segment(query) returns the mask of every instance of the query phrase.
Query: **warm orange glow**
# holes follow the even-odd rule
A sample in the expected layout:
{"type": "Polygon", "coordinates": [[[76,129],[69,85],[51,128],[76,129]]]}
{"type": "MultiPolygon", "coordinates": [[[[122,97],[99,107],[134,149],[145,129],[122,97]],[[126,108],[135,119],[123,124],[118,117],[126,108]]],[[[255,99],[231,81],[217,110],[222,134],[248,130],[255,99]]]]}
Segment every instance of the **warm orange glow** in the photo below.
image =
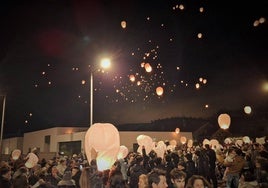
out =
{"type": "Polygon", "coordinates": [[[135,76],[134,75],[130,75],[129,78],[131,82],[134,82],[135,80],[135,76]]]}
{"type": "Polygon", "coordinates": [[[91,126],[86,133],[85,138],[85,150],[87,158],[89,162],[93,159],[96,159],[97,161],[98,166],[98,170],[102,171],[103,170],[110,169],[116,160],[120,145],[120,140],[119,133],[116,127],[113,125],[109,123],[96,123],[92,125],[91,126]],[[92,154],[97,153],[97,157],[92,154]]]}
{"type": "Polygon", "coordinates": [[[156,93],[158,96],[162,96],[164,91],[163,89],[164,88],[160,86],[156,88],[156,93]]]}
{"type": "Polygon", "coordinates": [[[105,68],[109,68],[111,64],[111,60],[108,58],[103,58],[101,61],[101,67],[107,69],[105,68]]]}
{"type": "Polygon", "coordinates": [[[229,115],[227,114],[223,114],[219,115],[218,119],[218,123],[220,127],[220,128],[225,130],[229,128],[231,121],[231,119],[229,115]]]}
{"type": "Polygon", "coordinates": [[[148,63],[146,63],[144,67],[145,67],[146,72],[151,72],[152,70],[152,68],[150,64],[148,63]]]}
{"type": "Polygon", "coordinates": [[[181,143],[184,144],[187,142],[187,138],[184,136],[183,135],[180,139],[181,143]]]}
{"type": "Polygon", "coordinates": [[[121,21],[121,26],[124,30],[125,29],[127,25],[126,21],[121,21]]]}
{"type": "Polygon", "coordinates": [[[175,131],[176,134],[179,134],[180,133],[180,129],[178,128],[176,128],[175,131]]]}

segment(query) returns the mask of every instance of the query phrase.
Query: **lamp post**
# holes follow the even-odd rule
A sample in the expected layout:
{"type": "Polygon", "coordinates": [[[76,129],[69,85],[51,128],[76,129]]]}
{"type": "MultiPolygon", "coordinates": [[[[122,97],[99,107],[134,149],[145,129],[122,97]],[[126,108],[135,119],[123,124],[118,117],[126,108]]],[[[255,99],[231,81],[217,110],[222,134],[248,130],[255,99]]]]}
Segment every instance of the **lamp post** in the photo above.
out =
{"type": "MultiPolygon", "coordinates": [[[[93,70],[91,70],[90,73],[90,127],[93,123],[93,94],[94,96],[93,91],[94,93],[93,88],[93,75],[95,71],[93,70]]],[[[110,67],[111,61],[109,58],[102,58],[100,64],[101,62],[100,67],[105,69],[110,67]]]]}
{"type": "Polygon", "coordinates": [[[2,114],[1,128],[0,139],[0,145],[1,151],[0,149],[1,154],[0,152],[1,155],[0,156],[2,156],[2,147],[3,133],[4,124],[5,110],[6,96],[7,95],[3,95],[3,99],[2,114]]]}

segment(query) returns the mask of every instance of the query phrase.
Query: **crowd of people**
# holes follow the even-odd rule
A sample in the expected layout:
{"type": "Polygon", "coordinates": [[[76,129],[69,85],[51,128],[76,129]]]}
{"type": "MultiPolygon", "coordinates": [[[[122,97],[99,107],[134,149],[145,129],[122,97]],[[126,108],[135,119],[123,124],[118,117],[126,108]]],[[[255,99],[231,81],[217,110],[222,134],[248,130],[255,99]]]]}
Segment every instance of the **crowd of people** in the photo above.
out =
{"type": "Polygon", "coordinates": [[[261,144],[255,142],[249,143],[244,143],[241,147],[234,144],[227,144],[220,148],[214,148],[207,144],[196,145],[190,148],[184,145],[178,146],[174,151],[166,150],[164,157],[160,157],[152,150],[147,154],[144,147],[141,153],[135,152],[129,152],[126,157],[117,160],[109,170],[99,171],[96,160],[87,161],[85,156],[81,154],[69,156],[64,156],[58,155],[49,160],[40,159],[37,164],[30,168],[25,165],[27,158],[27,154],[22,154],[15,160],[11,155],[8,161],[1,161],[0,168],[0,188],[100,188],[164,188],[168,187],[181,188],[216,188],[220,187],[235,188],[268,188],[268,142],[266,138],[265,143],[261,144]]]}

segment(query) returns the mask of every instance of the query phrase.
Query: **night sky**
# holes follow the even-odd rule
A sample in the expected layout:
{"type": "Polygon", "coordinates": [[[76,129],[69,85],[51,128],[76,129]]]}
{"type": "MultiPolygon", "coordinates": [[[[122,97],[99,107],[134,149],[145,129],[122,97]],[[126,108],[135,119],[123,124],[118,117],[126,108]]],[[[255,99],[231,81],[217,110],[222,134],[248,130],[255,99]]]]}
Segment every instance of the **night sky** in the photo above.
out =
{"type": "Polygon", "coordinates": [[[231,110],[243,110],[246,105],[251,106],[253,112],[257,107],[268,105],[268,2],[264,0],[258,0],[250,2],[240,1],[230,1],[190,0],[186,1],[170,0],[117,1],[99,0],[82,1],[60,0],[43,0],[39,1],[24,1],[20,3],[13,4],[8,1],[1,6],[0,55],[0,92],[7,95],[5,114],[4,135],[11,135],[27,131],[59,126],[89,126],[89,81],[90,71],[94,71],[94,122],[109,122],[115,124],[150,122],[154,120],[173,117],[208,117],[222,109],[231,110]],[[101,57],[109,57],[111,61],[111,68],[104,70],[99,69],[99,62],[101,57]],[[156,87],[162,87],[164,92],[160,97],[156,93],[156,87]],[[145,71],[145,64],[152,66],[152,72],[145,71]],[[126,27],[121,26],[122,21],[126,22],[126,27]]]}

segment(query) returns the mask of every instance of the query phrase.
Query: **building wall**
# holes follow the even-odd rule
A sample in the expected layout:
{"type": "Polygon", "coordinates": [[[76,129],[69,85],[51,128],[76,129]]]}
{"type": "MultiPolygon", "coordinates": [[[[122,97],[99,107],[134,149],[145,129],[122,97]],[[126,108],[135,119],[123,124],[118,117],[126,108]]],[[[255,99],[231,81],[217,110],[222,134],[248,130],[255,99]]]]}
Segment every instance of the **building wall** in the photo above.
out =
{"type": "Polygon", "coordinates": [[[57,128],[52,128],[43,130],[26,133],[24,135],[23,149],[23,153],[26,153],[31,149],[35,147],[40,148],[40,152],[44,152],[45,142],[45,136],[51,135],[50,136],[49,152],[57,152],[58,148],[58,142],[68,141],[72,141],[69,139],[72,139],[72,134],[76,133],[74,132],[79,132],[87,130],[87,128],[67,127],[55,127],[57,128]]]}
{"type": "MultiPolygon", "coordinates": [[[[28,153],[29,149],[31,149],[35,147],[40,148],[40,152],[58,152],[59,148],[59,142],[81,141],[81,151],[84,152],[84,145],[85,135],[88,128],[56,127],[57,128],[52,128],[33,132],[25,133],[23,138],[20,138],[21,142],[18,141],[19,138],[12,138],[3,140],[4,146],[9,146],[9,153],[14,149],[21,149],[24,154],[28,153]],[[45,145],[45,136],[50,135],[49,151],[44,151],[45,145]],[[18,145],[17,143],[23,143],[23,147],[18,145]]],[[[133,144],[137,142],[136,138],[140,135],[146,135],[151,137],[155,142],[161,141],[172,140],[176,140],[180,144],[180,139],[183,135],[188,139],[193,139],[191,132],[180,132],[178,135],[174,132],[146,132],[124,131],[119,132],[120,138],[120,145],[125,145],[131,152],[133,149],[133,144]]],[[[4,151],[1,152],[4,153],[4,151]]]]}
{"type": "Polygon", "coordinates": [[[15,138],[3,139],[2,145],[2,149],[1,154],[10,154],[14,149],[18,149],[22,150],[23,148],[23,137],[13,137],[15,138]]]}

